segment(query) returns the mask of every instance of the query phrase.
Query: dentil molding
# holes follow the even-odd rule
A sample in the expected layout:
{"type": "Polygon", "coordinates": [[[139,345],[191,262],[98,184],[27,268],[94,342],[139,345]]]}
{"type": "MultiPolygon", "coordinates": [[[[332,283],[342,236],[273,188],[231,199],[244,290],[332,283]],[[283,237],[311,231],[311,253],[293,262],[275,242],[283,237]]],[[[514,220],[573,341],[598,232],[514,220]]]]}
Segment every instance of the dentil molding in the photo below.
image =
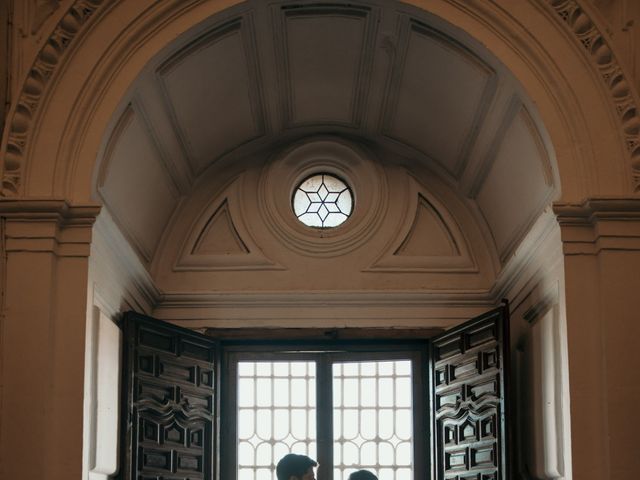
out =
{"type": "Polygon", "coordinates": [[[610,97],[622,126],[623,134],[630,157],[633,191],[640,192],[640,114],[629,82],[604,35],[576,0],[545,0],[567,26],[582,46],[591,60],[595,65],[602,79],[609,91],[610,97]]]}
{"type": "MultiPolygon", "coordinates": [[[[2,185],[0,189],[0,196],[9,197],[18,195],[22,187],[25,156],[35,117],[53,77],[65,58],[71,46],[87,28],[91,19],[114,0],[76,0],[62,17],[36,56],[13,108],[10,113],[3,137],[2,185]]],[[[635,100],[629,83],[606,38],[576,0],[543,0],[569,28],[594,63],[610,92],[610,98],[621,122],[623,132],[630,156],[632,182],[635,193],[640,191],[640,118],[635,100]]]]}
{"type": "Polygon", "coordinates": [[[36,113],[45,95],[47,88],[74,41],[85,28],[91,18],[95,16],[96,12],[110,2],[103,0],[77,0],[65,13],[41,48],[34,61],[24,82],[22,90],[12,111],[3,136],[4,154],[2,184],[0,191],[1,196],[15,196],[19,194],[22,184],[22,177],[24,169],[24,158],[36,113]]]}

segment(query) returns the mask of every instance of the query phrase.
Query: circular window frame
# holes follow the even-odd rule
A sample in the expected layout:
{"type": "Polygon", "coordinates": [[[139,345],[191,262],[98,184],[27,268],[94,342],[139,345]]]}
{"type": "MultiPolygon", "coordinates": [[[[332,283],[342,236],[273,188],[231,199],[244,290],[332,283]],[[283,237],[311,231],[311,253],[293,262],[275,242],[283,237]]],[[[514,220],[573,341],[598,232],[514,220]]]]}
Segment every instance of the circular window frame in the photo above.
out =
{"type": "Polygon", "coordinates": [[[288,247],[302,254],[314,256],[337,256],[360,246],[376,232],[384,216],[388,202],[388,189],[385,171],[374,156],[360,148],[340,140],[328,139],[316,139],[295,145],[269,161],[261,172],[258,188],[258,200],[261,213],[268,228],[288,247]],[[323,173],[332,175],[343,181],[352,193],[352,213],[342,224],[332,228],[322,228],[307,226],[298,219],[292,207],[292,200],[296,189],[306,178],[323,173]]]}
{"type": "Polygon", "coordinates": [[[291,206],[295,216],[301,223],[311,228],[326,230],[339,227],[349,220],[355,208],[354,197],[352,187],[341,177],[325,171],[321,171],[312,174],[301,181],[293,190],[291,197],[291,206]],[[301,213],[296,210],[296,198],[300,192],[306,195],[309,202],[306,211],[301,213]],[[319,176],[322,177],[318,192],[312,192],[303,189],[302,186],[309,181],[319,176]],[[328,190],[326,176],[341,183],[344,188],[340,192],[328,190]],[[345,213],[339,206],[340,197],[346,192],[348,194],[349,211],[345,213]],[[315,225],[307,223],[302,217],[316,214],[322,225],[315,225]],[[333,225],[324,225],[330,216],[338,214],[344,217],[333,225]],[[320,189],[323,185],[327,193],[323,199],[320,195],[320,189]],[[309,211],[311,205],[320,203],[317,211],[309,211]],[[332,194],[338,194],[333,201],[326,201],[327,197],[332,194]],[[335,204],[336,211],[332,211],[327,208],[326,204],[335,204]],[[324,219],[319,210],[323,208],[328,211],[324,219]],[[317,194],[319,201],[314,201],[310,196],[313,193],[317,194]]]}

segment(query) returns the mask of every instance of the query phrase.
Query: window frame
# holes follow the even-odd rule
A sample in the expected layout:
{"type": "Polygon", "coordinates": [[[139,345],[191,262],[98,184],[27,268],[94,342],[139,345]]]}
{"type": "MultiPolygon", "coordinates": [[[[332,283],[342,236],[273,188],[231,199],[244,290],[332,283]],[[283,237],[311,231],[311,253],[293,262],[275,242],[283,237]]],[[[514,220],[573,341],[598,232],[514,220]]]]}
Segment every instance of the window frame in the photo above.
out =
{"type": "MultiPolygon", "coordinates": [[[[432,441],[429,436],[430,428],[430,379],[429,368],[430,348],[428,338],[433,337],[433,329],[412,329],[401,333],[395,332],[400,338],[389,338],[394,330],[380,329],[356,329],[366,338],[338,340],[281,339],[289,333],[284,329],[279,333],[283,337],[266,340],[246,340],[227,340],[220,343],[221,355],[219,365],[218,406],[219,432],[219,466],[220,478],[237,480],[237,362],[245,360],[254,361],[299,360],[316,361],[317,451],[319,467],[317,474],[317,480],[333,480],[332,362],[407,359],[412,361],[413,464],[414,478],[428,478],[431,470],[432,441]],[[385,338],[377,335],[384,332],[389,336],[385,338]],[[411,339],[407,339],[411,334],[416,335],[411,339]]],[[[342,329],[334,329],[334,337],[342,329]]],[[[322,331],[325,339],[326,331],[322,331]]]]}

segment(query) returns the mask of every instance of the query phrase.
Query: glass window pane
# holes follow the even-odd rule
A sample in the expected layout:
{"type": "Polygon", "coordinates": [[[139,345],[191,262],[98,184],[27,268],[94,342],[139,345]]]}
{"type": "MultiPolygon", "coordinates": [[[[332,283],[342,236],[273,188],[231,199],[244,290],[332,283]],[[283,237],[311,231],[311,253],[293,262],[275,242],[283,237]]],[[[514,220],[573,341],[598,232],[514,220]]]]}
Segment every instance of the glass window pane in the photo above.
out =
{"type": "Polygon", "coordinates": [[[254,363],[246,362],[242,362],[238,363],[238,376],[242,377],[243,376],[254,376],[255,369],[254,368],[254,363]]]}
{"type": "Polygon", "coordinates": [[[254,406],[254,380],[251,378],[241,378],[238,382],[238,407],[250,407],[254,406]]]}
{"type": "Polygon", "coordinates": [[[394,382],[392,378],[388,378],[378,378],[378,405],[386,407],[394,407],[394,382]]]}
{"type": "Polygon", "coordinates": [[[300,221],[308,226],[324,228],[336,227],[344,222],[351,214],[353,207],[353,199],[351,191],[341,179],[329,174],[315,174],[303,181],[296,189],[293,195],[292,202],[293,212],[300,221]]]}
{"type": "Polygon", "coordinates": [[[258,378],[256,386],[257,390],[257,405],[260,407],[267,407],[272,405],[272,389],[271,391],[272,382],[270,378],[258,378]]]}
{"type": "Polygon", "coordinates": [[[238,441],[237,445],[238,465],[237,475],[239,480],[275,480],[274,466],[285,454],[294,452],[316,457],[315,362],[239,362],[237,383],[238,387],[238,400],[237,421],[238,441]],[[298,408],[291,408],[292,403],[298,408]]]}
{"type": "Polygon", "coordinates": [[[288,377],[289,373],[289,363],[287,362],[278,362],[273,364],[273,368],[274,376],[279,377],[288,377]]]}
{"type": "Polygon", "coordinates": [[[257,411],[256,420],[256,433],[258,437],[262,440],[270,440],[273,438],[272,431],[272,414],[271,410],[265,409],[261,409],[257,411]]]}
{"type": "Polygon", "coordinates": [[[365,409],[360,411],[360,430],[361,436],[365,439],[370,440],[375,438],[377,434],[377,426],[376,409],[365,409]]]}
{"type": "Polygon", "coordinates": [[[238,439],[246,439],[250,438],[255,430],[255,426],[254,409],[240,409],[238,412],[238,439]]]}
{"type": "Polygon", "coordinates": [[[337,475],[334,480],[346,479],[351,471],[358,469],[366,469],[378,474],[380,480],[406,480],[413,477],[412,409],[412,380],[411,361],[358,362],[352,362],[333,365],[333,376],[334,403],[333,407],[334,425],[334,471],[337,475]]]}
{"type": "Polygon", "coordinates": [[[361,378],[360,381],[360,407],[371,407],[377,404],[376,396],[377,398],[377,388],[376,379],[372,378],[361,378]]]}
{"type": "Polygon", "coordinates": [[[272,364],[267,362],[260,362],[256,363],[256,375],[259,376],[271,376],[271,368],[272,364]]]}
{"type": "Polygon", "coordinates": [[[358,383],[359,383],[357,378],[347,378],[343,380],[343,403],[345,407],[354,407],[358,406],[359,402],[359,392],[358,383]]]}
{"type": "Polygon", "coordinates": [[[290,405],[289,394],[290,381],[287,379],[276,378],[273,383],[274,387],[274,406],[279,407],[285,407],[290,405]]]}

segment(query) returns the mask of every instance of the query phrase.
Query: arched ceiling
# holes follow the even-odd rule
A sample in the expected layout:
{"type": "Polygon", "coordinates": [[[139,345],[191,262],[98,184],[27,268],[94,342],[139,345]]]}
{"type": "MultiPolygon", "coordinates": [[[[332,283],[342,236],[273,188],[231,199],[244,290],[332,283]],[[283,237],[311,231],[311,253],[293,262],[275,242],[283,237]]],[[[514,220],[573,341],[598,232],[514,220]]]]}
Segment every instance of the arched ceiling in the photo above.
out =
{"type": "Polygon", "coordinates": [[[96,192],[147,266],[153,266],[165,236],[186,208],[197,208],[188,200],[207,183],[212,198],[243,171],[289,146],[324,134],[363,146],[383,163],[403,168],[423,184],[430,184],[429,177],[437,178],[449,196],[464,205],[485,237],[496,263],[494,278],[547,205],[559,193],[553,149],[533,107],[511,74],[476,41],[431,15],[396,2],[375,1],[354,3],[266,2],[254,0],[235,7],[198,26],[165,48],[136,80],[113,119],[100,153],[96,192]]]}

